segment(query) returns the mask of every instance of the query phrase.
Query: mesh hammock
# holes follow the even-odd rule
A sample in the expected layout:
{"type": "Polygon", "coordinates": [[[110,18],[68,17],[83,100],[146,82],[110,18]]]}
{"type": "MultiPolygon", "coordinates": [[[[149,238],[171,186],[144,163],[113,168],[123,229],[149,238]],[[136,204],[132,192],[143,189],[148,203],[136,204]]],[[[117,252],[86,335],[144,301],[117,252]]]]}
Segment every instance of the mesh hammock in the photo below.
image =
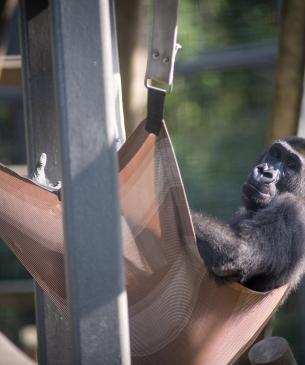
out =
{"type": "MultiPolygon", "coordinates": [[[[132,363],[136,365],[174,365],[214,365],[231,364],[252,344],[284,297],[287,287],[282,287],[267,293],[256,293],[236,283],[220,286],[210,279],[198,253],[189,211],[182,182],[170,140],[164,124],[158,136],[146,132],[143,122],[128,140],[119,152],[122,225],[127,289],[128,294],[132,363]]],[[[66,311],[66,296],[64,278],[64,243],[62,223],[62,206],[57,196],[43,189],[1,165],[0,172],[0,236],[11,249],[39,284],[62,310],[66,311]]]]}

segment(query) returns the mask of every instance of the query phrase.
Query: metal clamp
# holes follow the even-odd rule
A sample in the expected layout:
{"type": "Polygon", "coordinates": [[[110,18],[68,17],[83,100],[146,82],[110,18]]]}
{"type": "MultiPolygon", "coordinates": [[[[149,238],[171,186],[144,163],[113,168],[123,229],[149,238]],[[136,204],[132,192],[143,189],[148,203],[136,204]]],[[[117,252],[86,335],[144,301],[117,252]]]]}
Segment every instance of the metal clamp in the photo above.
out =
{"type": "Polygon", "coordinates": [[[182,47],[176,43],[177,33],[178,0],[154,0],[154,15],[153,24],[151,45],[148,57],[148,61],[145,79],[145,87],[168,93],[171,91],[173,80],[174,66],[177,50],[182,47]]]}
{"type": "Polygon", "coordinates": [[[42,153],[37,163],[34,171],[30,177],[30,179],[34,184],[39,186],[53,193],[55,193],[60,196],[61,188],[62,186],[61,181],[56,182],[55,184],[51,183],[47,177],[46,176],[45,169],[47,162],[47,157],[46,153],[42,153]]]}

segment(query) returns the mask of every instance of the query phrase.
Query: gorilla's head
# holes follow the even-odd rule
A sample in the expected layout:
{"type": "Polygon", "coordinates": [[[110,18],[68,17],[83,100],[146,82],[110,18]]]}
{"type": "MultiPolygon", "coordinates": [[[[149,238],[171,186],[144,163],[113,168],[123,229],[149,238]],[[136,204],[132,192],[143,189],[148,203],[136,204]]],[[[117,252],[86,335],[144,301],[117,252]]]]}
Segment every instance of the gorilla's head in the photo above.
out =
{"type": "Polygon", "coordinates": [[[269,146],[258,160],[252,171],[248,176],[242,187],[242,197],[246,208],[253,210],[264,208],[272,201],[275,196],[284,192],[290,192],[305,198],[305,139],[298,137],[289,137],[285,139],[276,141],[269,146]]]}

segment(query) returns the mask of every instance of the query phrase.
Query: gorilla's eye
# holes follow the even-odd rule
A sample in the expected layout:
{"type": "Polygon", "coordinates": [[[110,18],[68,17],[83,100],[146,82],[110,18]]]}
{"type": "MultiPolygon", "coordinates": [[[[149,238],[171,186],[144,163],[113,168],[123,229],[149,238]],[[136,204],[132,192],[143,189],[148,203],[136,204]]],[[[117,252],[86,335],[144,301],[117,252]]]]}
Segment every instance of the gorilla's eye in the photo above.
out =
{"type": "Polygon", "coordinates": [[[289,169],[294,170],[298,167],[298,162],[293,158],[288,158],[286,162],[286,165],[289,169]]]}
{"type": "Polygon", "coordinates": [[[270,149],[270,151],[269,152],[272,157],[278,159],[282,158],[281,157],[281,151],[278,147],[274,146],[270,149]]]}

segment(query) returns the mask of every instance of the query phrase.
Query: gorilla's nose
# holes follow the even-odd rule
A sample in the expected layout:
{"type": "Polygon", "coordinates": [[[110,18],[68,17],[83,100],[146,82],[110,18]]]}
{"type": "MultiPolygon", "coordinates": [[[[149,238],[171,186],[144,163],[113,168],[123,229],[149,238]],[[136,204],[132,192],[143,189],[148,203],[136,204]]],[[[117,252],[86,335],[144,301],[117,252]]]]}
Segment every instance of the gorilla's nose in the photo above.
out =
{"type": "Polygon", "coordinates": [[[255,167],[254,173],[255,177],[257,180],[258,181],[265,184],[269,184],[273,183],[277,181],[279,175],[279,171],[270,166],[266,163],[264,163],[255,167]]]}

